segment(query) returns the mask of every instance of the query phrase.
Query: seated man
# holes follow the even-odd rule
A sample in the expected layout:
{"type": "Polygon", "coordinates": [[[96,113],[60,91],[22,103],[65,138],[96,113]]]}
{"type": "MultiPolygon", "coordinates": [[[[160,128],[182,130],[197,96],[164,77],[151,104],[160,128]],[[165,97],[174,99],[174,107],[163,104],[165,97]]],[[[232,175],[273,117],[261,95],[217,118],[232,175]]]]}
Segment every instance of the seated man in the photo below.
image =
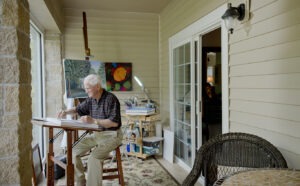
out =
{"type": "Polygon", "coordinates": [[[122,143],[121,121],[120,106],[119,101],[115,95],[103,89],[101,85],[101,80],[99,76],[94,74],[91,74],[84,78],[84,88],[88,95],[87,99],[76,107],[63,111],[58,114],[58,117],[63,117],[67,114],[77,113],[81,116],[80,120],[87,123],[96,123],[105,130],[101,132],[95,132],[91,135],[82,139],[73,149],[73,160],[75,164],[75,180],[78,185],[85,185],[85,182],[89,186],[102,186],[102,163],[109,153],[122,143]],[[92,149],[93,148],[88,160],[87,183],[86,181],[84,172],[84,168],[80,157],[92,149]]]}

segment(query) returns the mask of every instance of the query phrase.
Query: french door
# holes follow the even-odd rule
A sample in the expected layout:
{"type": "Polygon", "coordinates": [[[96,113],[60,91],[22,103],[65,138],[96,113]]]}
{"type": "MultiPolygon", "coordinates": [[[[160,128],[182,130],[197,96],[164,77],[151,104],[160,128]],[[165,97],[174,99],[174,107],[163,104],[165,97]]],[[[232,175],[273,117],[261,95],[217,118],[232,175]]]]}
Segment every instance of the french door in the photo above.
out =
{"type": "Polygon", "coordinates": [[[175,160],[178,164],[186,169],[190,169],[192,168],[197,150],[201,147],[202,143],[202,87],[203,83],[202,76],[202,36],[218,28],[221,28],[221,57],[222,83],[220,88],[222,89],[222,132],[228,132],[228,33],[223,22],[222,23],[221,17],[227,8],[226,4],[225,4],[192,24],[176,34],[169,39],[170,79],[170,123],[171,129],[174,133],[174,152],[175,160]]]}
{"type": "Polygon", "coordinates": [[[199,107],[199,103],[202,101],[197,98],[201,98],[199,88],[199,75],[201,71],[199,71],[200,66],[198,60],[199,59],[198,44],[199,42],[196,40],[190,40],[183,43],[178,46],[176,46],[172,49],[173,57],[172,61],[173,71],[172,75],[173,77],[173,93],[171,102],[173,103],[173,107],[171,107],[173,110],[174,136],[174,155],[190,167],[192,166],[193,160],[195,156],[195,151],[199,143],[198,139],[201,139],[201,128],[198,127],[201,120],[197,115],[202,113],[199,107]]]}

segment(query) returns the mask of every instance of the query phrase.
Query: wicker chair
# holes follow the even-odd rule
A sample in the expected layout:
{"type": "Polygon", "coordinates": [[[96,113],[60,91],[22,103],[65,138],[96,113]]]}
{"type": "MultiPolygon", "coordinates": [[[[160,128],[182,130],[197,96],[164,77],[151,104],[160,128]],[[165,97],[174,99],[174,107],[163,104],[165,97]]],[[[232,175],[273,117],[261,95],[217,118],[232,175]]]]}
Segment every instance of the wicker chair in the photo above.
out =
{"type": "Polygon", "coordinates": [[[260,137],[251,134],[241,133],[225,133],[217,136],[211,139],[201,146],[196,155],[195,161],[193,167],[191,171],[184,181],[182,185],[185,186],[190,186],[195,184],[201,173],[205,179],[205,185],[213,185],[216,180],[218,179],[236,172],[253,168],[287,168],[287,164],[286,161],[279,150],[268,141],[260,137]]]}

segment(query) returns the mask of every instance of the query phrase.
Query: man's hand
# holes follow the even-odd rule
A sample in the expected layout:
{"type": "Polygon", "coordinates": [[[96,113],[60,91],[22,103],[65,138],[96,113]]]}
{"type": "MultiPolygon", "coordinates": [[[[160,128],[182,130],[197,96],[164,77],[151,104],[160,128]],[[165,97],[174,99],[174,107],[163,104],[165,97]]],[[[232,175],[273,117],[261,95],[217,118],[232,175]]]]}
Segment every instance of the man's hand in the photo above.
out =
{"type": "Polygon", "coordinates": [[[57,113],[57,118],[59,118],[60,119],[65,117],[67,113],[66,112],[65,110],[62,110],[57,113]]]}
{"type": "Polygon", "coordinates": [[[91,124],[94,123],[94,120],[91,116],[87,115],[85,116],[80,117],[80,121],[91,124]]]}
{"type": "Polygon", "coordinates": [[[60,110],[57,114],[57,118],[59,118],[59,119],[63,118],[68,114],[75,114],[76,112],[76,108],[75,107],[65,110],[60,110]]]}

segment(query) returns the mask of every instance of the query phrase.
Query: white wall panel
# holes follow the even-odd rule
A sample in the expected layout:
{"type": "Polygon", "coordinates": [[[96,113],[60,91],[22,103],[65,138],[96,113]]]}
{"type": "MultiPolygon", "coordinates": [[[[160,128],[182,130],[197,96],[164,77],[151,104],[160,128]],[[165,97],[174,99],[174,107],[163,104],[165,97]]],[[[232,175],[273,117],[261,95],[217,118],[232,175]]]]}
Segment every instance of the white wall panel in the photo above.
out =
{"type": "Polygon", "coordinates": [[[275,133],[280,133],[281,135],[285,135],[290,136],[295,138],[299,138],[300,136],[300,127],[297,122],[289,120],[276,118],[262,115],[262,114],[242,112],[232,110],[230,120],[235,123],[240,123],[241,125],[245,125],[250,126],[254,128],[257,128],[257,130],[265,130],[267,129],[274,132],[275,133]]]}
{"type": "Polygon", "coordinates": [[[266,88],[260,89],[253,89],[246,88],[242,89],[235,89],[230,92],[230,99],[235,100],[253,101],[258,102],[276,103],[279,104],[294,105],[298,106],[300,105],[300,101],[299,97],[300,93],[300,89],[293,89],[295,90],[287,89],[277,89],[276,91],[273,89],[264,89],[266,88]]]}
{"type": "Polygon", "coordinates": [[[233,77],[242,76],[265,75],[270,74],[268,75],[275,74],[300,73],[300,65],[299,60],[300,62],[300,57],[296,57],[294,58],[289,58],[274,60],[265,61],[261,62],[251,63],[241,65],[237,65],[231,66],[230,71],[230,76],[233,77]]]}
{"type": "MultiPolygon", "coordinates": [[[[277,13],[276,11],[276,14],[271,14],[267,11],[266,10],[267,7],[261,7],[256,13],[256,11],[252,12],[251,13],[251,19],[247,22],[244,24],[240,25],[235,31],[235,37],[230,38],[230,43],[234,43],[240,40],[247,39],[251,38],[256,36],[265,34],[266,35],[274,31],[282,29],[299,24],[300,21],[299,16],[299,7],[299,2],[296,1],[298,0],[289,0],[285,1],[283,0],[279,0],[274,3],[279,3],[279,2],[287,4],[289,4],[289,2],[293,2],[295,6],[290,6],[288,11],[285,5],[285,11],[281,11],[280,6],[277,13]],[[258,15],[257,16],[255,15],[258,11],[258,15]]],[[[257,0],[252,0],[251,2],[251,6],[256,3],[257,0]]]]}
{"type": "Polygon", "coordinates": [[[231,130],[237,132],[245,132],[257,135],[262,137],[270,142],[281,151],[283,155],[286,159],[288,164],[288,167],[298,167],[300,166],[300,162],[298,158],[291,159],[287,159],[287,158],[288,157],[283,154],[289,153],[292,157],[299,157],[300,152],[299,143],[299,138],[295,138],[287,135],[283,135],[279,133],[275,133],[271,131],[254,128],[253,127],[238,123],[234,122],[231,122],[231,130]]]}
{"type": "Polygon", "coordinates": [[[246,51],[248,51],[259,48],[264,48],[270,46],[277,45],[283,43],[285,43],[300,39],[300,24],[297,25],[293,26],[292,26],[278,30],[277,30],[266,35],[261,35],[241,41],[240,42],[231,44],[231,51],[233,51],[236,53],[240,53],[246,51]]]}
{"type": "Polygon", "coordinates": [[[300,87],[300,79],[299,77],[300,73],[293,73],[289,74],[264,75],[256,76],[250,76],[234,77],[230,77],[230,87],[233,88],[265,88],[282,89],[286,89],[284,88],[291,89],[299,89],[300,87]]]}
{"type": "MultiPolygon", "coordinates": [[[[300,45],[300,40],[295,40],[291,42],[287,42],[280,44],[264,48],[259,48],[240,53],[230,55],[230,66],[234,65],[250,63],[279,59],[284,59],[296,57],[299,57],[300,55],[299,51],[297,50],[300,45]]],[[[232,49],[230,53],[235,53],[232,49]]]]}
{"type": "Polygon", "coordinates": [[[285,105],[273,103],[260,102],[256,102],[239,100],[231,100],[230,103],[230,110],[243,112],[261,115],[280,119],[284,119],[297,122],[300,122],[300,106],[290,105],[285,105]]]}
{"type": "Polygon", "coordinates": [[[300,55],[299,51],[300,47],[300,13],[300,1],[294,0],[261,1],[257,0],[251,0],[251,19],[245,25],[240,25],[230,37],[230,84],[230,131],[240,131],[253,133],[267,139],[272,143],[279,148],[287,160],[289,167],[300,168],[300,137],[298,133],[300,126],[300,55]]]}

